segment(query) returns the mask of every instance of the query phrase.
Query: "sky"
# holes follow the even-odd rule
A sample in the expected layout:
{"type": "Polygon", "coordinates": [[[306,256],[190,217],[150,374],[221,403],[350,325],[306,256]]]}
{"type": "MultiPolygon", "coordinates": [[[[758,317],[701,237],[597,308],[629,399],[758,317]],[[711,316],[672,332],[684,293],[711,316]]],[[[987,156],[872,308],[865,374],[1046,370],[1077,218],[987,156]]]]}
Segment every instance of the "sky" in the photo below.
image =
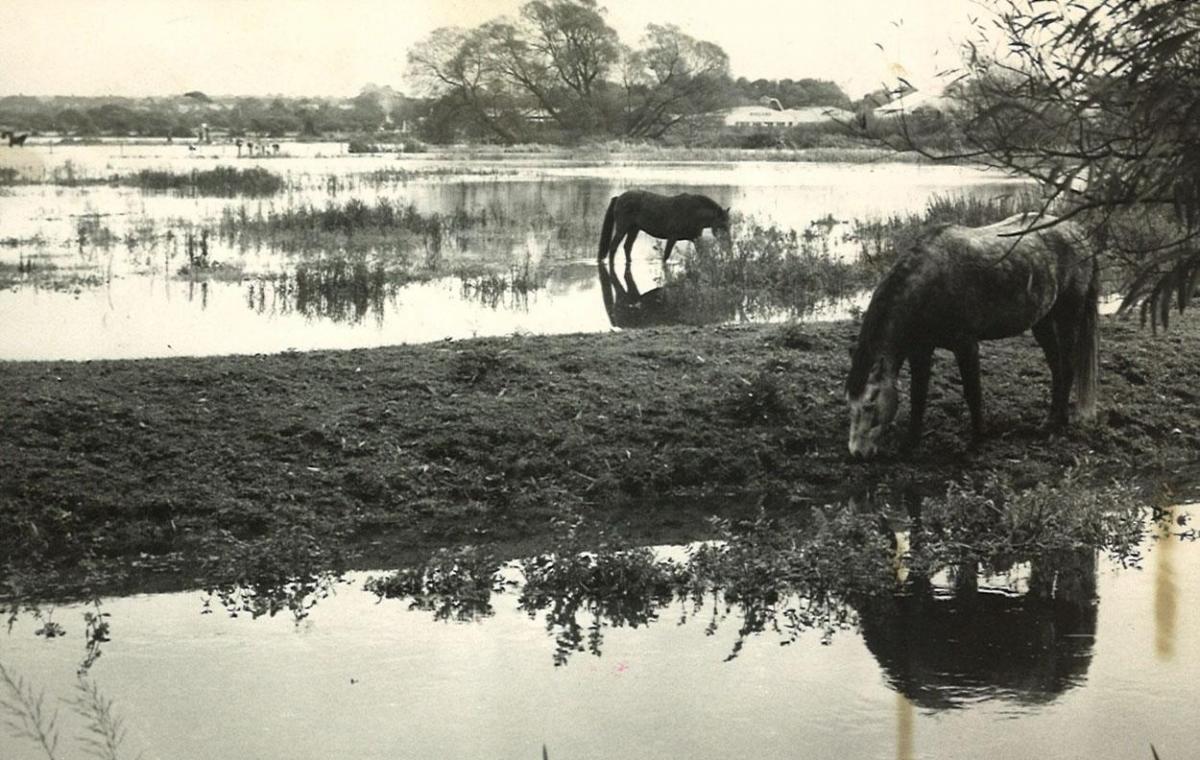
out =
{"type": "MultiPolygon", "coordinates": [[[[0,94],[168,95],[196,89],[215,95],[353,96],[368,82],[393,86],[409,94],[420,94],[405,77],[407,49],[441,25],[473,26],[500,15],[516,16],[521,0],[0,0],[0,94]]],[[[853,98],[901,75],[918,85],[932,81],[934,72],[957,64],[957,42],[969,34],[968,16],[980,16],[980,6],[971,0],[600,0],[608,21],[626,44],[636,44],[648,23],[675,23],[691,36],[720,44],[729,55],[733,75],[753,78],[814,78],[834,80],[853,98]]]]}

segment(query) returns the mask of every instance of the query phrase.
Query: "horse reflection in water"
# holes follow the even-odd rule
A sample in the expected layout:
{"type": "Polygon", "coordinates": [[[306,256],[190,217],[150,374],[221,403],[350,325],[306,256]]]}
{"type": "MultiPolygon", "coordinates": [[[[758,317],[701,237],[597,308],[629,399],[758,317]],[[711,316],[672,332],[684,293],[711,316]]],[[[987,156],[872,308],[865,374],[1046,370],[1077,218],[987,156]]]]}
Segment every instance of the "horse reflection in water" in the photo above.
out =
{"type": "Polygon", "coordinates": [[[602,223],[598,254],[598,260],[603,260],[607,255],[610,265],[623,239],[627,265],[631,261],[634,242],[640,232],[665,240],[666,244],[662,257],[664,263],[668,260],[677,241],[686,240],[694,242],[701,237],[705,229],[712,229],[714,234],[727,245],[731,245],[729,211],[704,195],[684,193],[672,196],[666,196],[643,190],[631,190],[612,198],[602,223]]]}
{"type": "Polygon", "coordinates": [[[1057,220],[1030,214],[1019,214],[984,228],[943,225],[897,261],[873,294],[863,321],[845,390],[850,409],[849,453],[869,458],[877,453],[882,433],[893,423],[898,407],[897,377],[906,360],[911,368],[911,407],[909,419],[909,446],[915,446],[920,440],[935,347],[953,350],[959,366],[974,439],[981,438],[983,425],[978,341],[1013,337],[1031,329],[1049,364],[1052,382],[1049,426],[1059,429],[1067,424],[1072,383],[1076,386],[1078,416],[1091,419],[1096,410],[1098,270],[1079,228],[1068,221],[1030,233],[1034,225],[1045,227],[1057,220]]]}
{"type": "Polygon", "coordinates": [[[859,605],[859,620],[864,641],[878,662],[892,688],[917,707],[934,710],[963,707],[990,699],[1002,699],[1022,704],[1045,704],[1084,680],[1091,661],[1097,610],[1095,549],[1083,549],[1068,553],[1038,558],[1028,564],[1028,591],[1022,595],[978,588],[975,567],[959,568],[953,593],[949,596],[920,579],[911,594],[876,598],[859,605]]]}
{"type": "Polygon", "coordinates": [[[603,303],[611,325],[620,328],[636,328],[678,324],[710,324],[731,319],[735,314],[735,306],[718,299],[692,299],[681,282],[670,282],[643,292],[639,288],[628,265],[624,269],[623,277],[618,276],[611,263],[598,261],[597,268],[603,303]]]}
{"type": "Polygon", "coordinates": [[[632,328],[671,324],[678,322],[678,316],[673,308],[669,290],[666,286],[655,287],[644,293],[640,291],[629,267],[625,267],[623,284],[610,264],[599,261],[597,267],[603,302],[610,322],[614,327],[632,328]]]}

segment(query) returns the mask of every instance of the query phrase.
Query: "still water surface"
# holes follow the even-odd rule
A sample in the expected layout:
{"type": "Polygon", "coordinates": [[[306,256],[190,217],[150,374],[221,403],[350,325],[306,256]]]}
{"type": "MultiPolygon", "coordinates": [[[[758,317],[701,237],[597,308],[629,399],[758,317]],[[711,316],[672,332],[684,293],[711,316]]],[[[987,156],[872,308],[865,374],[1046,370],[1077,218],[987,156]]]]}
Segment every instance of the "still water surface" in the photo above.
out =
{"type": "MultiPolygon", "coordinates": [[[[146,193],[129,187],[33,185],[0,189],[0,237],[14,242],[0,247],[0,268],[30,266],[42,273],[17,276],[0,295],[0,359],[85,359],[270,352],[297,349],[361,347],[488,335],[588,332],[612,329],[594,262],[600,224],[610,196],[635,186],[662,192],[702,192],[735,209],[745,219],[803,233],[815,219],[843,221],[921,210],[933,194],[963,193],[983,197],[1011,194],[1019,185],[994,174],[968,168],[881,164],[853,165],[776,162],[698,163],[601,163],[536,159],[493,161],[346,155],[338,144],[284,144],[281,157],[237,159],[233,146],[210,146],[191,154],[184,145],[95,145],[28,148],[45,172],[95,178],[147,169],[189,170],[224,165],[263,166],[286,177],[288,190],[272,198],[205,198],[146,193]],[[487,213],[509,224],[505,235],[466,247],[445,246],[446,268],[483,264],[504,273],[527,267],[536,272],[541,288],[482,296],[456,276],[378,288],[348,305],[297,301],[296,290],[282,287],[301,265],[344,258],[344,251],[309,252],[305,257],[267,247],[247,248],[213,237],[209,257],[223,265],[219,274],[184,275],[183,238],[191,229],[215,224],[226,214],[268,215],[300,207],[344,203],[353,197],[370,204],[381,198],[430,214],[487,213]],[[394,175],[387,182],[371,178],[380,170],[394,175]],[[518,219],[532,226],[523,234],[518,219]]],[[[661,266],[653,240],[639,238],[632,272],[643,292],[663,284],[672,271],[661,266]]],[[[808,318],[837,317],[863,297],[805,312],[808,318]]],[[[768,319],[786,315],[734,313],[719,319],[768,319]]],[[[690,247],[684,244],[670,264],[675,269],[690,247]]],[[[831,235],[836,248],[842,227],[831,235]]]]}
{"type": "MultiPolygon", "coordinates": [[[[103,601],[113,620],[113,638],[91,672],[128,720],[130,750],[145,750],[148,758],[538,758],[545,744],[551,758],[693,757],[930,758],[1149,758],[1151,742],[1162,758],[1194,757],[1195,705],[1200,693],[1200,664],[1190,645],[1200,638],[1200,546],[1195,541],[1147,538],[1141,569],[1122,569],[1102,556],[1056,576],[1057,603],[1037,606],[1025,598],[1037,569],[1020,565],[1007,575],[980,579],[978,592],[964,592],[955,603],[944,589],[922,605],[860,610],[860,624],[823,640],[810,630],[785,647],[780,632],[754,633],[731,660],[741,623],[736,606],[712,631],[713,610],[675,602],[663,608],[647,626],[604,628],[601,655],[579,652],[557,667],[545,613],[518,610],[515,594],[492,595],[492,615],[475,622],[440,622],[400,600],[382,600],[360,589],[367,573],[357,573],[297,625],[286,615],[255,619],[201,613],[203,593],[144,594],[103,601]]],[[[38,622],[23,618],[0,642],[3,659],[54,697],[69,695],[80,654],[77,607],[65,606],[53,612],[69,635],[46,641],[32,635],[38,622]]],[[[1,757],[12,760],[38,757],[27,745],[0,734],[1,757]]],[[[682,555],[682,547],[663,547],[661,553],[682,555]]],[[[78,727],[64,711],[66,733],[78,727]]]]}

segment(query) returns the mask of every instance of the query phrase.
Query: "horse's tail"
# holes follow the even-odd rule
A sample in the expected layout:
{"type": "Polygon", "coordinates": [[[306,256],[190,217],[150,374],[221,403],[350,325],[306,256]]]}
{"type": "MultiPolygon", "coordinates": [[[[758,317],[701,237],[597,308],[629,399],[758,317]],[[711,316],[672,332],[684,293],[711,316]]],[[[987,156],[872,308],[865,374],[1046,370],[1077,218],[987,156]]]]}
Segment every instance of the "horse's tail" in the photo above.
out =
{"type": "Polygon", "coordinates": [[[610,202],[603,220],[600,236],[598,256],[598,261],[604,260],[611,244],[614,226],[615,206],[617,199],[615,195],[610,202]]]}
{"type": "Polygon", "coordinates": [[[1097,259],[1093,258],[1091,278],[1085,297],[1084,311],[1081,326],[1077,340],[1077,349],[1075,359],[1075,380],[1077,400],[1077,411],[1080,419],[1089,420],[1095,418],[1097,407],[1099,360],[1099,315],[1098,311],[1099,291],[1099,268],[1097,259]]]}

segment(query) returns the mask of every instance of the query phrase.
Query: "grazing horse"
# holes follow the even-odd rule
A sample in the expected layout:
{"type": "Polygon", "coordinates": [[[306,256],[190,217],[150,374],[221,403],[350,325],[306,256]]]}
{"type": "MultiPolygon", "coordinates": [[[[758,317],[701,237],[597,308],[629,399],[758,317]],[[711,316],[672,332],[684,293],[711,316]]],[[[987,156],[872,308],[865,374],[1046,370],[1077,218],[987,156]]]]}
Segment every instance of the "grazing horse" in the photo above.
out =
{"type": "Polygon", "coordinates": [[[1031,328],[1046,357],[1052,378],[1049,426],[1061,427],[1067,424],[1071,386],[1076,384],[1078,416],[1085,419],[1095,416],[1098,345],[1098,269],[1078,226],[1067,221],[1045,228],[1055,219],[1022,213],[980,229],[945,224],[900,258],[874,291],[862,324],[845,390],[850,408],[849,448],[851,455],[869,457],[876,453],[883,430],[893,421],[897,410],[897,377],[906,359],[911,367],[910,445],[920,440],[934,348],[949,348],[956,356],[975,440],[981,436],[983,427],[978,342],[1016,336],[1031,328]],[[1043,230],[1026,232],[1035,223],[1043,230]]]}
{"type": "Polygon", "coordinates": [[[20,147],[24,145],[30,133],[26,133],[18,135],[14,132],[9,132],[7,131],[3,133],[3,137],[7,138],[9,147],[20,147]]]}
{"type": "Polygon", "coordinates": [[[686,193],[673,196],[666,196],[643,190],[631,190],[612,198],[603,221],[599,246],[598,261],[607,256],[610,264],[622,239],[626,240],[624,246],[627,263],[631,260],[632,247],[639,232],[643,231],[652,236],[667,241],[662,260],[667,261],[677,240],[697,240],[706,228],[712,228],[715,234],[721,233],[725,241],[729,244],[729,208],[723,208],[706,196],[686,193]]]}

